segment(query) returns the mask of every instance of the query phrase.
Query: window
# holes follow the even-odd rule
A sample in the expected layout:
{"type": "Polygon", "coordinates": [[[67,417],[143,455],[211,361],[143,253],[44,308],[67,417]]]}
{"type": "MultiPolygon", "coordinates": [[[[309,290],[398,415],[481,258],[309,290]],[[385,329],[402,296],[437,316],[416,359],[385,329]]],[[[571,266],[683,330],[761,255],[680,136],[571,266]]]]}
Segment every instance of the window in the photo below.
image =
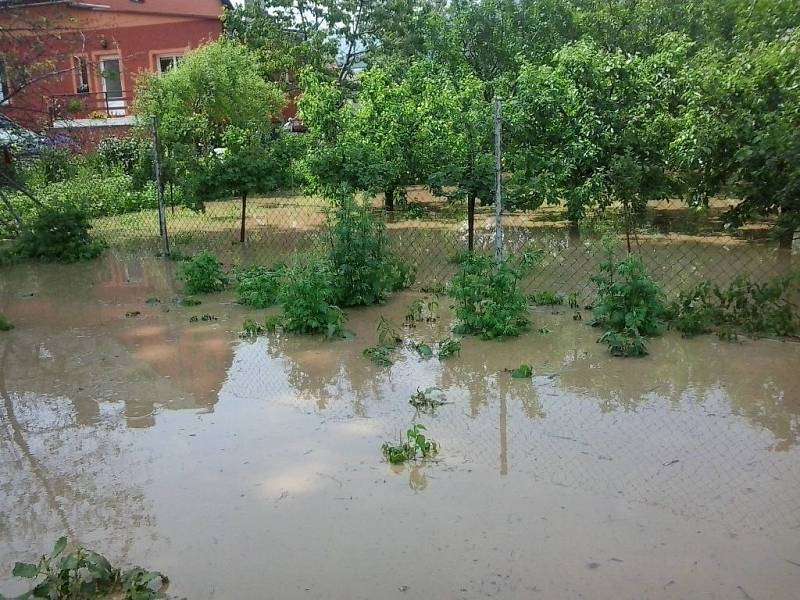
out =
{"type": "Polygon", "coordinates": [[[158,58],[158,69],[159,73],[164,73],[168,71],[173,68],[177,67],[182,59],[182,55],[160,55],[158,58]]]}
{"type": "Polygon", "coordinates": [[[4,61],[0,60],[0,104],[5,104],[9,102],[9,88],[7,75],[6,68],[4,61]]]}
{"type": "Polygon", "coordinates": [[[80,94],[90,92],[88,63],[86,58],[81,56],[72,57],[75,71],[76,88],[76,92],[80,94]]]}

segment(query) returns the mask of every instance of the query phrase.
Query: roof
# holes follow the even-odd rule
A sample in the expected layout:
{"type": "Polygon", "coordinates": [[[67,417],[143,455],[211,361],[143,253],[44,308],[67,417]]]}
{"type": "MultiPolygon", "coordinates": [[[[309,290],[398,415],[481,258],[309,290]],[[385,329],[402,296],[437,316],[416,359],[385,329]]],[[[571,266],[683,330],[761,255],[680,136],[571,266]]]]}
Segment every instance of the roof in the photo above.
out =
{"type": "Polygon", "coordinates": [[[222,8],[232,8],[230,0],[0,0],[0,9],[52,4],[64,4],[74,8],[88,10],[135,13],[198,16],[216,18],[220,16],[222,8]]]}

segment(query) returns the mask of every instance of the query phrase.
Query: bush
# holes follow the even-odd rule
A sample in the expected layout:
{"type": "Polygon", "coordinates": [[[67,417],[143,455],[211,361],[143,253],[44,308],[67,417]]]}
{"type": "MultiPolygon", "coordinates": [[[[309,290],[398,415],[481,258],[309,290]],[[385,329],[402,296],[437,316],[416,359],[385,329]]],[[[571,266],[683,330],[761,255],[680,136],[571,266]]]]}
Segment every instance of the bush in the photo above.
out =
{"type": "Polygon", "coordinates": [[[89,217],[111,216],[156,207],[157,203],[154,185],[150,183],[139,187],[135,186],[132,177],[123,173],[119,167],[112,168],[107,173],[99,174],[86,167],[81,167],[70,180],[53,183],[35,191],[41,201],[52,206],[62,206],[67,205],[84,207],[89,217]]]}
{"type": "Polygon", "coordinates": [[[0,332],[9,331],[14,329],[14,325],[2,314],[0,314],[0,332]]]}
{"type": "Polygon", "coordinates": [[[279,285],[284,271],[283,265],[273,268],[261,266],[256,266],[245,269],[238,270],[234,273],[237,284],[237,303],[258,308],[265,308],[276,303],[279,285]]]}
{"type": "Polygon", "coordinates": [[[409,286],[413,277],[411,268],[393,255],[383,221],[374,217],[367,207],[349,199],[343,199],[337,207],[329,224],[330,248],[329,258],[336,276],[336,302],[342,306],[369,305],[385,301],[390,292],[409,286]]]}
{"type": "Polygon", "coordinates": [[[95,258],[102,252],[104,245],[100,242],[93,239],[89,232],[91,228],[86,211],[78,207],[64,206],[40,210],[31,221],[24,226],[15,244],[15,252],[22,257],[47,261],[70,262],[95,258]]]}
{"type": "Polygon", "coordinates": [[[344,334],[345,316],[341,309],[335,305],[336,295],[333,270],[328,260],[312,255],[299,255],[285,272],[278,295],[278,300],[282,308],[282,325],[286,331],[308,334],[322,334],[329,339],[344,334]]]}
{"type": "Polygon", "coordinates": [[[131,136],[122,138],[114,137],[105,138],[97,145],[97,155],[101,163],[109,169],[120,169],[127,175],[131,176],[139,186],[153,179],[152,152],[152,144],[147,140],[131,136]]]}
{"type": "Polygon", "coordinates": [[[45,183],[53,183],[66,181],[76,174],[80,160],[74,153],[67,149],[63,148],[47,148],[42,150],[36,159],[29,168],[29,172],[31,176],[45,183]]]}
{"type": "Polygon", "coordinates": [[[519,280],[528,274],[539,260],[540,254],[528,252],[517,258],[508,258],[498,266],[494,257],[472,253],[461,258],[459,269],[448,287],[448,295],[455,301],[454,308],[459,323],[455,331],[459,333],[476,334],[486,339],[518,335],[529,326],[527,297],[519,290],[519,280]]]}
{"type": "Polygon", "coordinates": [[[607,344],[615,356],[640,356],[648,354],[644,337],[660,334],[663,330],[665,309],[663,292],[656,282],[649,277],[640,256],[632,253],[620,262],[614,262],[612,250],[609,246],[606,259],[600,264],[600,273],[591,279],[597,286],[597,297],[594,307],[594,325],[606,330],[599,340],[607,344]]]}
{"type": "Polygon", "coordinates": [[[218,260],[212,253],[205,251],[184,262],[179,275],[184,282],[187,294],[209,293],[222,291],[228,284],[228,278],[224,273],[218,260]]]}
{"type": "Polygon", "coordinates": [[[670,325],[688,337],[700,334],[714,332],[724,338],[733,338],[739,333],[754,335],[773,335],[782,336],[797,335],[800,331],[800,313],[789,297],[796,287],[800,274],[788,277],[776,278],[761,284],[753,282],[744,276],[739,276],[725,289],[705,281],[689,291],[680,293],[667,310],[670,325]]]}

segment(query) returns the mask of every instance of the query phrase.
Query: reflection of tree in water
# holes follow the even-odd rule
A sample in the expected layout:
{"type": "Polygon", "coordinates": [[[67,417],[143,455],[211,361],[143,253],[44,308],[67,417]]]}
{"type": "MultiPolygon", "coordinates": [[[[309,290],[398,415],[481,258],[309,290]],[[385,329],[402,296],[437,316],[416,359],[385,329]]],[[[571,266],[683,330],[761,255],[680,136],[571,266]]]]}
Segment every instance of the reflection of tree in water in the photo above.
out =
{"type": "Polygon", "coordinates": [[[125,428],[122,422],[86,425],[76,410],[77,405],[65,397],[16,392],[11,388],[5,374],[10,373],[11,357],[18,349],[10,338],[2,341],[0,349],[0,399],[2,406],[0,460],[7,467],[0,482],[0,515],[8,515],[0,521],[0,539],[7,540],[6,553],[29,554],[63,533],[80,542],[80,536],[95,530],[113,531],[114,535],[104,537],[103,552],[125,556],[135,538],[134,533],[138,528],[155,525],[145,509],[144,491],[130,485],[124,474],[113,471],[112,465],[125,459],[119,435],[125,428]]]}
{"type": "Polygon", "coordinates": [[[312,346],[308,345],[308,340],[301,340],[299,346],[296,338],[276,335],[271,335],[264,341],[267,354],[272,360],[279,361],[289,384],[293,389],[298,400],[310,400],[315,403],[317,410],[323,411],[333,408],[340,408],[337,404],[346,399],[354,415],[359,416],[366,416],[370,400],[380,396],[381,390],[389,380],[387,372],[378,372],[365,359],[358,362],[343,360],[336,347],[337,341],[320,341],[312,346]]]}
{"type": "Polygon", "coordinates": [[[800,363],[800,345],[763,340],[741,344],[719,341],[709,336],[689,340],[668,336],[652,344],[653,355],[644,359],[621,359],[600,355],[590,369],[586,363],[564,371],[560,378],[562,388],[596,400],[601,411],[607,413],[618,411],[635,412],[647,401],[665,400],[677,411],[685,401],[701,405],[721,398],[729,405],[732,413],[746,418],[752,423],[770,431],[777,440],[774,450],[787,450],[800,442],[800,383],[791,365],[800,363]],[[786,354],[797,356],[791,361],[786,354]]]}

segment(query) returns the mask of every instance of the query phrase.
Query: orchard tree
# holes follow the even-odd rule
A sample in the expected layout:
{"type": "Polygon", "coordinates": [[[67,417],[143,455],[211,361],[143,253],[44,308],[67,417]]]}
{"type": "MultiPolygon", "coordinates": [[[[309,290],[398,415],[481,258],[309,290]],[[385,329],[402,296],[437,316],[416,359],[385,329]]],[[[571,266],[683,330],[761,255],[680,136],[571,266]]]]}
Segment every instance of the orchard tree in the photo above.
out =
{"type": "Polygon", "coordinates": [[[209,196],[212,190],[234,189],[241,195],[243,202],[242,232],[244,228],[244,212],[247,194],[253,187],[255,149],[251,142],[269,133],[274,126],[273,121],[285,104],[285,95],[277,86],[263,79],[257,55],[239,43],[223,39],[203,46],[187,55],[178,67],[160,75],[145,73],[138,79],[135,110],[140,119],[140,126],[148,127],[151,115],[158,117],[158,132],[168,178],[182,182],[196,193],[191,195],[197,202],[209,196]],[[229,161],[229,168],[219,172],[213,149],[224,147],[227,141],[233,144],[231,155],[239,155],[243,161],[229,161]],[[224,174],[224,180],[217,183],[211,181],[209,173],[224,174]],[[204,185],[196,185],[201,180],[205,181],[204,185]],[[240,176],[238,184],[232,180],[240,176]]]}
{"type": "Polygon", "coordinates": [[[776,215],[775,234],[782,248],[790,248],[800,225],[800,73],[800,30],[783,38],[729,55],[723,52],[710,50],[697,55],[687,73],[687,85],[681,112],[680,131],[674,145],[676,168],[685,174],[693,202],[704,203],[714,194],[723,193],[742,200],[729,214],[731,224],[738,225],[755,216],[776,215]]]}
{"type": "Polygon", "coordinates": [[[300,101],[300,114],[313,139],[306,164],[316,191],[331,197],[363,191],[369,194],[384,193],[386,211],[394,211],[396,194],[404,192],[405,187],[423,180],[430,171],[433,158],[431,147],[419,138],[422,113],[418,104],[419,92],[408,78],[396,82],[386,70],[375,67],[359,78],[359,94],[356,102],[346,99],[343,90],[333,82],[323,80],[319,75],[309,71],[305,72],[301,82],[305,91],[300,101]]]}
{"type": "Polygon", "coordinates": [[[565,203],[569,220],[576,224],[593,208],[605,208],[616,202],[622,203],[627,218],[643,209],[649,200],[665,198],[676,189],[668,166],[669,150],[674,120],[669,108],[677,89],[675,73],[684,59],[689,43],[682,36],[668,36],[662,40],[660,52],[646,58],[603,50],[589,40],[567,45],[556,54],[549,65],[525,65],[515,85],[516,96],[507,108],[510,137],[508,162],[513,175],[511,192],[513,203],[523,208],[535,209],[544,203],[555,204],[565,203]]]}

